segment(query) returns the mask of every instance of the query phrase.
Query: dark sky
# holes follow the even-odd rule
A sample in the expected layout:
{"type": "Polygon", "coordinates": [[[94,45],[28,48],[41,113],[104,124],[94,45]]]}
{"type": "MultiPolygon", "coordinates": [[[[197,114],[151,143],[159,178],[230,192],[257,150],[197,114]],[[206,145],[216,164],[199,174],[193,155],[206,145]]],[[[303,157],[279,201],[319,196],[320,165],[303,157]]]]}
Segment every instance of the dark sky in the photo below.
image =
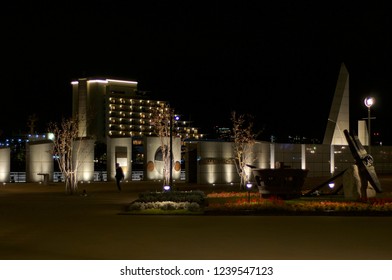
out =
{"type": "Polygon", "coordinates": [[[20,1],[2,3],[0,23],[2,48],[1,103],[1,118],[0,127],[4,135],[26,131],[28,116],[35,113],[38,117],[38,128],[45,132],[48,121],[56,121],[71,114],[71,80],[87,76],[106,76],[137,80],[140,90],[150,91],[152,98],[169,101],[176,110],[204,131],[215,125],[230,125],[230,111],[254,116],[255,129],[264,131],[262,135],[266,140],[272,134],[282,139],[288,135],[299,135],[322,140],[324,133],[341,63],[345,62],[350,74],[350,106],[352,129],[357,130],[357,120],[368,116],[362,99],[372,94],[377,100],[371,114],[376,117],[371,127],[384,135],[384,144],[392,144],[392,134],[389,127],[392,117],[391,108],[392,40],[392,9],[372,2],[350,4],[313,1],[301,2],[291,1],[98,1],[56,1],[24,3],[20,1]]]}

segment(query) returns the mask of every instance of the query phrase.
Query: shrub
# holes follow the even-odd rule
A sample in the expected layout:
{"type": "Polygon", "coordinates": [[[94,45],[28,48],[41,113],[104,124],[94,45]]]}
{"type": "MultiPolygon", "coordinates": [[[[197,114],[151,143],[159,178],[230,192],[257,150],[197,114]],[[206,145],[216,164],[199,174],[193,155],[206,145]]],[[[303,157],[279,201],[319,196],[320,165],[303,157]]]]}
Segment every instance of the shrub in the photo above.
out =
{"type": "Polygon", "coordinates": [[[206,197],[203,191],[174,191],[172,192],[146,192],[139,194],[139,198],[131,203],[128,208],[129,211],[137,211],[144,210],[157,209],[166,211],[187,210],[185,211],[195,212],[202,211],[206,204],[206,197]]]}
{"type": "Polygon", "coordinates": [[[169,201],[178,202],[194,202],[199,204],[200,205],[205,205],[206,201],[206,195],[201,191],[171,191],[167,192],[148,192],[140,193],[137,201],[144,202],[169,201]]]}

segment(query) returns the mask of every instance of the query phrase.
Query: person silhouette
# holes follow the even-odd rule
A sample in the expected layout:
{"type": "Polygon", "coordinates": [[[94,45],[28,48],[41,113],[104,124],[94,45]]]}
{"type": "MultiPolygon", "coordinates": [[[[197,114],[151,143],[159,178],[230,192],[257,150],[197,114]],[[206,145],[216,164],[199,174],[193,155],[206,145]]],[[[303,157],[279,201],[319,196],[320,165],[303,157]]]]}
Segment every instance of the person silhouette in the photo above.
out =
{"type": "Polygon", "coordinates": [[[121,192],[121,186],[120,182],[124,179],[124,175],[123,170],[119,164],[120,163],[116,163],[116,172],[115,176],[116,180],[116,184],[119,192],[120,190],[121,192]]]}

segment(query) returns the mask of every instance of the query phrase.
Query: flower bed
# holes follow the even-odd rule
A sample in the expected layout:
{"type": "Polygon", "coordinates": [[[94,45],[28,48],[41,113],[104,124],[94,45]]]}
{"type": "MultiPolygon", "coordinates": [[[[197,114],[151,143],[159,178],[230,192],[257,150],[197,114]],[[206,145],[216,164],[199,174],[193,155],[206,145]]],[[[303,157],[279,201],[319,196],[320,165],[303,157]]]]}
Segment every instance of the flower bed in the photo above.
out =
{"type": "Polygon", "coordinates": [[[126,208],[126,213],[131,214],[183,214],[187,215],[192,214],[221,215],[329,215],[384,216],[388,216],[392,215],[392,198],[388,197],[380,198],[371,198],[365,201],[353,200],[348,200],[341,196],[327,197],[303,197],[298,199],[288,200],[284,200],[273,197],[267,199],[261,198],[259,194],[254,192],[213,192],[206,194],[201,191],[174,191],[172,192],[147,192],[139,194],[139,198],[131,203],[126,208]]]}
{"type": "Polygon", "coordinates": [[[360,201],[346,200],[338,196],[334,199],[328,198],[324,199],[320,198],[303,198],[291,200],[283,200],[275,198],[262,199],[257,193],[235,192],[226,192],[222,193],[209,193],[207,197],[209,204],[205,212],[207,214],[246,214],[269,215],[273,214],[278,215],[392,215],[392,198],[371,198],[365,201],[360,201]]]}
{"type": "Polygon", "coordinates": [[[126,209],[127,212],[133,214],[198,214],[203,213],[204,208],[206,204],[206,197],[203,191],[171,191],[169,192],[148,192],[140,193],[139,198],[131,203],[126,209]]]}

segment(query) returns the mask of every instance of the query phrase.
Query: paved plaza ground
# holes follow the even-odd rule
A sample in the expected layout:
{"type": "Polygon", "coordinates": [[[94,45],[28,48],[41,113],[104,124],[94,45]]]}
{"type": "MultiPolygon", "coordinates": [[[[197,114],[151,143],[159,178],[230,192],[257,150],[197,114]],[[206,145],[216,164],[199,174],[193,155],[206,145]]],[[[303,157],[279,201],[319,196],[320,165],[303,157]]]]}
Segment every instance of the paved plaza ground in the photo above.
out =
{"type": "MultiPolygon", "coordinates": [[[[147,190],[160,190],[160,183],[136,182],[123,183],[123,192],[118,192],[114,182],[80,184],[80,190],[86,189],[87,196],[75,195],[71,196],[64,193],[64,184],[56,183],[46,185],[35,183],[20,183],[0,185],[0,259],[5,260],[189,260],[256,260],[260,259],[273,260],[293,259],[304,260],[310,259],[319,260],[341,259],[358,260],[392,259],[392,217],[272,216],[184,216],[124,215],[123,208],[138,196],[139,192],[147,190]]],[[[380,176],[380,180],[386,195],[392,190],[392,176],[380,176]]],[[[192,186],[192,188],[208,188],[208,186],[192,186]]],[[[188,187],[184,184],[177,187],[188,187]]]]}

